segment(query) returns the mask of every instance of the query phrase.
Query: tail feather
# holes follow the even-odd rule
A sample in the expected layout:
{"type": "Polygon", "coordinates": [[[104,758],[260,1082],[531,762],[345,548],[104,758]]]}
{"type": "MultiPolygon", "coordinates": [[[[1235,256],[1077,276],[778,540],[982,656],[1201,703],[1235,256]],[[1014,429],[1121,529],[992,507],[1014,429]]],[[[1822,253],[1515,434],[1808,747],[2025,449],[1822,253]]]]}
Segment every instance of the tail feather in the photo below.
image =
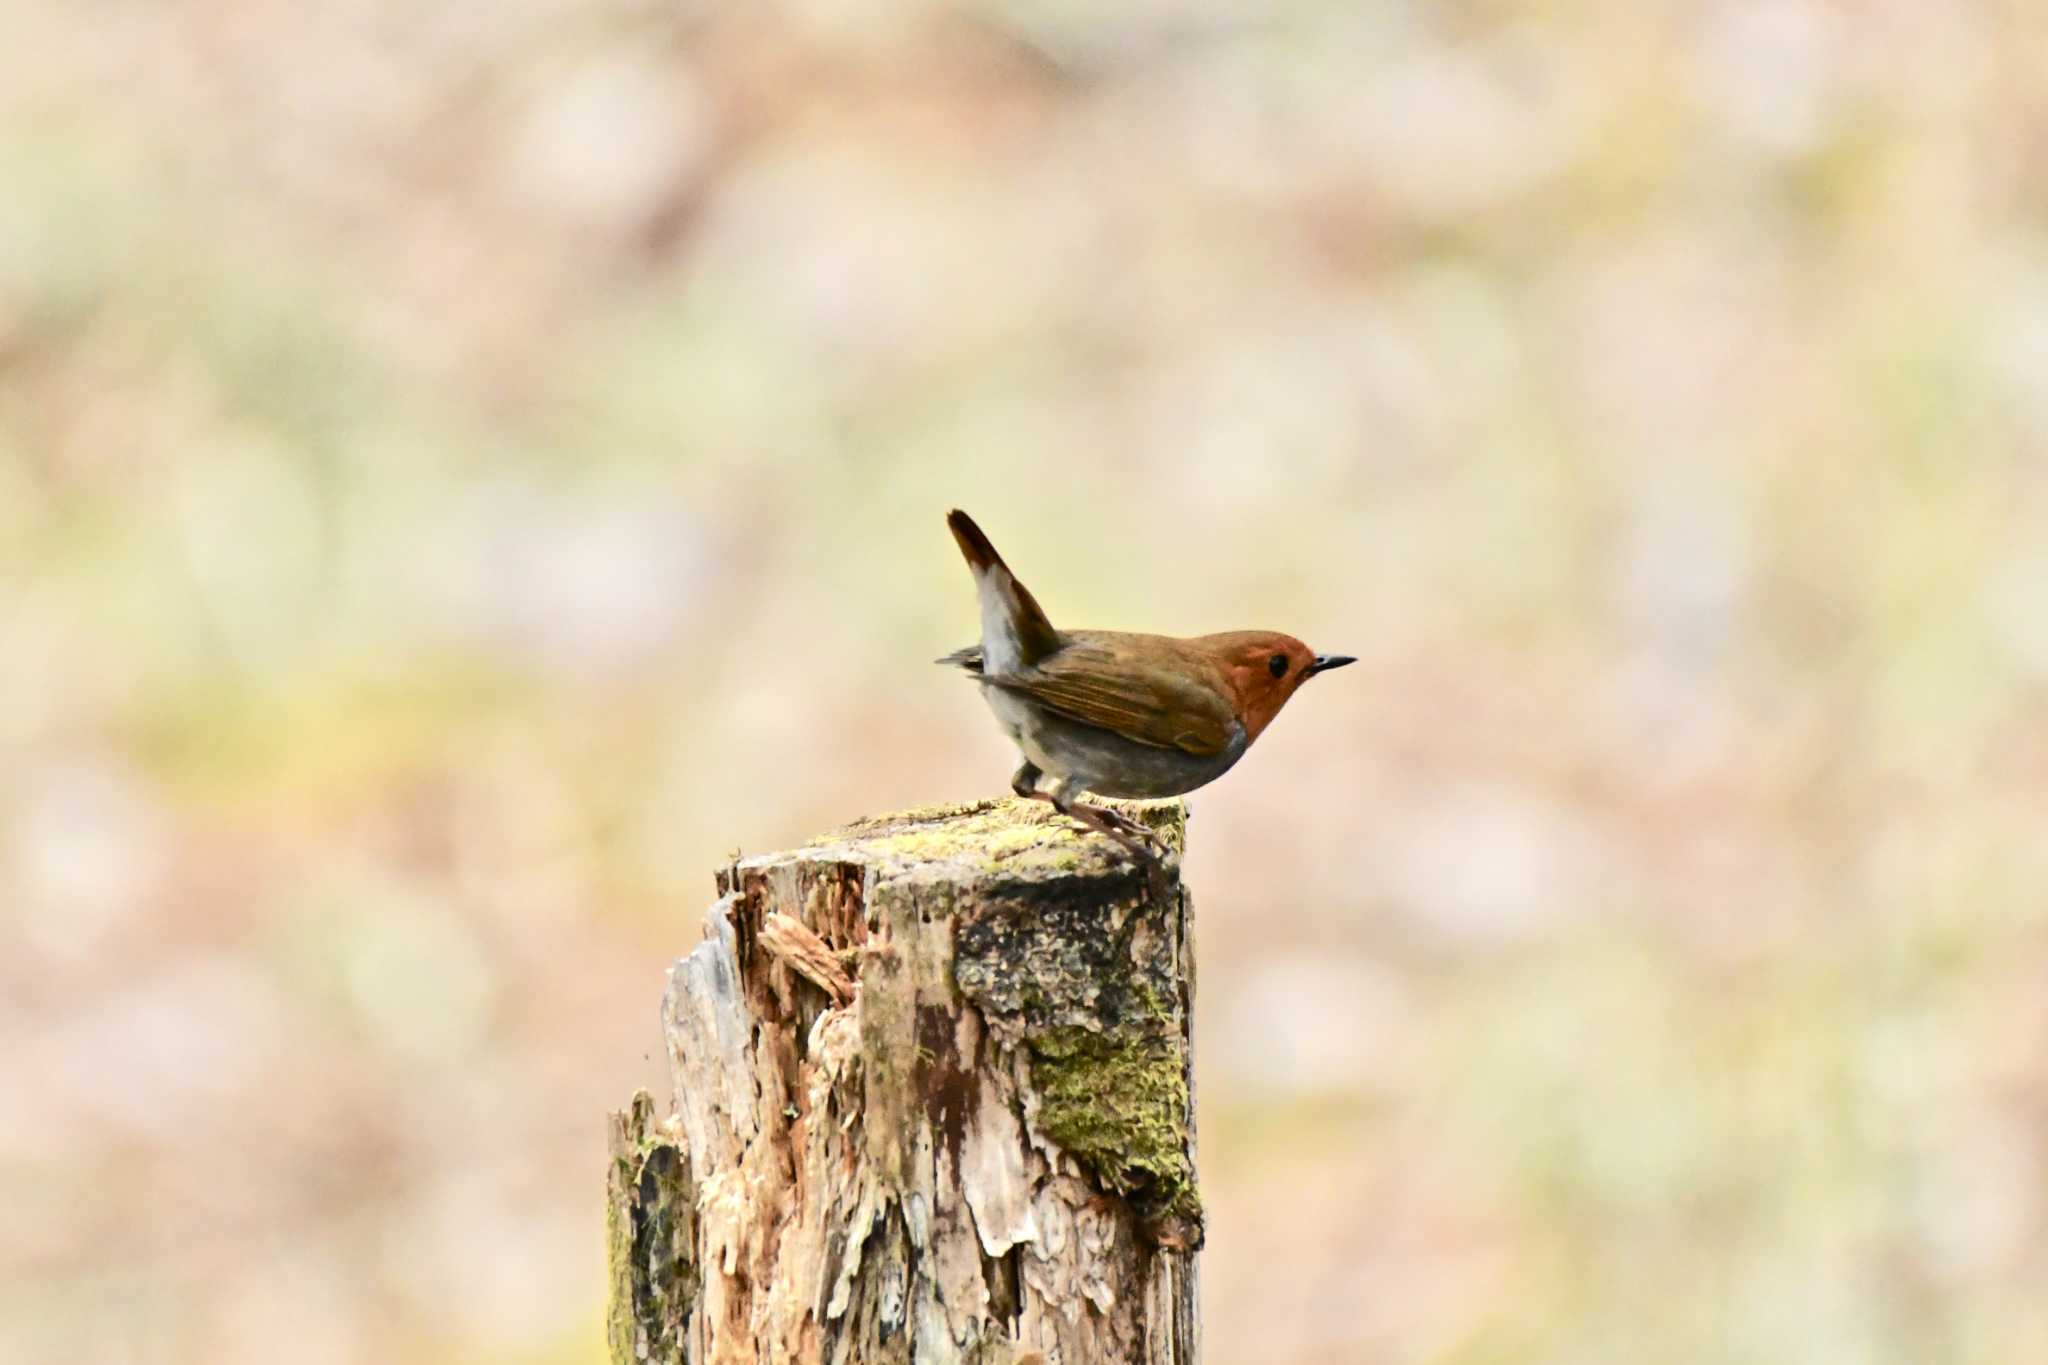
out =
{"type": "Polygon", "coordinates": [[[965,512],[955,508],[948,516],[948,525],[976,579],[982,619],[984,668],[990,673],[1001,674],[1032,664],[1061,647],[1061,638],[1032,595],[1014,576],[987,537],[965,512]]]}
{"type": "Polygon", "coordinates": [[[948,513],[947,524],[970,567],[977,575],[992,567],[1007,567],[992,543],[970,516],[960,509],[954,509],[948,513]]]}

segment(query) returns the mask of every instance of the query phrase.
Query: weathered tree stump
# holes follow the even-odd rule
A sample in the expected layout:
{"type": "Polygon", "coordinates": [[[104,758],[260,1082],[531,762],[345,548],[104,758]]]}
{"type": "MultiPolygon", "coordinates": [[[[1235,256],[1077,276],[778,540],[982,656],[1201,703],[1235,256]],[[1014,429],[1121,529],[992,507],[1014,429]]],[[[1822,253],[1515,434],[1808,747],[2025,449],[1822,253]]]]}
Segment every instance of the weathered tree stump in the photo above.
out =
{"type": "MultiPolygon", "coordinates": [[[[721,872],[703,943],[673,967],[663,1009],[677,1113],[659,1122],[644,1091],[613,1123],[610,1185],[611,1347],[617,1362],[1043,1365],[1185,1365],[1199,1354],[1194,1271],[1203,1220],[1194,1182],[1189,1020],[1193,970],[1189,906],[1175,856],[1155,871],[1038,803],[1006,800],[868,819],[794,851],[749,858],[721,872]]],[[[1183,806],[1125,806],[1179,849],[1185,833],[1183,806]]]]}

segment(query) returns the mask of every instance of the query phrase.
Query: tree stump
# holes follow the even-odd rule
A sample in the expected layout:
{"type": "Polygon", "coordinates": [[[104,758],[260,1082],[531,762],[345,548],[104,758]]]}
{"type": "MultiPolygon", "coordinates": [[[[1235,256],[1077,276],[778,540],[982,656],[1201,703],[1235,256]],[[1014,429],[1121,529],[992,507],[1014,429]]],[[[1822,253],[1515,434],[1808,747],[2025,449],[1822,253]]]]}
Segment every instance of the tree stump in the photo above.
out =
{"type": "Polygon", "coordinates": [[[1189,900],[1178,876],[1186,813],[1180,802],[1122,807],[1162,834],[1175,853],[1153,869],[1037,802],[1005,800],[867,819],[793,851],[745,859],[722,871],[702,943],[673,967],[662,1009],[677,1112],[659,1122],[644,1091],[613,1122],[609,1201],[612,1357],[619,1362],[1043,1365],[1188,1365],[1199,1353],[1194,1264],[1203,1224],[1195,1183],[1189,1024],[1193,969],[1189,900]]]}

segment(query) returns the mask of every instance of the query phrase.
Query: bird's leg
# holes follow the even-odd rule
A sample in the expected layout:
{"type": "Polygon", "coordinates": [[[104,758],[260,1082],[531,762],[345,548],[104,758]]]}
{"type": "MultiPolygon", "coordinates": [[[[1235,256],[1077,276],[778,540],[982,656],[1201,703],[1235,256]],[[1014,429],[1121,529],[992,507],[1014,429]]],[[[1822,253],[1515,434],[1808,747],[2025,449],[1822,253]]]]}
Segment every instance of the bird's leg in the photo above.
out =
{"type": "Polygon", "coordinates": [[[1116,811],[1078,801],[1077,789],[1069,782],[1063,781],[1045,794],[1058,810],[1093,830],[1114,839],[1139,859],[1156,866],[1163,860],[1164,848],[1150,828],[1116,811]]]}
{"type": "Polygon", "coordinates": [[[1021,798],[1053,801],[1054,797],[1049,793],[1039,789],[1038,784],[1043,775],[1042,771],[1033,763],[1026,759],[1013,776],[1011,785],[1014,793],[1021,798]]]}

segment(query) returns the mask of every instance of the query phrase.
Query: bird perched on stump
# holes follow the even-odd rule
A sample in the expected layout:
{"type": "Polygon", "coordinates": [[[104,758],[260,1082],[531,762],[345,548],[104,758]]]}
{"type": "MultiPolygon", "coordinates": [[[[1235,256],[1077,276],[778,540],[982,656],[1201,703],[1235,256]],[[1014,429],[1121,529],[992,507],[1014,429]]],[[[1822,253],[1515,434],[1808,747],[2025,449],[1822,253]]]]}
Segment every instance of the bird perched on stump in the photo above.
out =
{"type": "Polygon", "coordinates": [[[1111,809],[1080,803],[1081,792],[1120,798],[1161,798],[1190,792],[1229,771],[1308,677],[1355,662],[1351,656],[1317,654],[1294,636],[1268,631],[1239,631],[1188,638],[1119,632],[1056,629],[968,514],[951,510],[947,522],[977,582],[982,641],[937,660],[977,677],[985,699],[1024,757],[1011,782],[1018,796],[1049,801],[1059,810],[1145,856],[1154,837],[1147,827],[1111,809]]]}

